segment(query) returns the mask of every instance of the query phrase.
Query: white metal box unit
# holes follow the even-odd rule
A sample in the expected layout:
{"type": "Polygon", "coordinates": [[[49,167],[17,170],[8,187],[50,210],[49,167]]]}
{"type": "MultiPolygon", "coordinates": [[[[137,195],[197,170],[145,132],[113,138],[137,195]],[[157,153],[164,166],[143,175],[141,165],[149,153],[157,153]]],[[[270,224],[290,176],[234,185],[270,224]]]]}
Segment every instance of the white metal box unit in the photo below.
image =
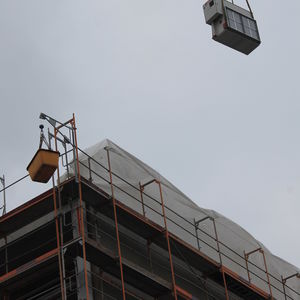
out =
{"type": "Polygon", "coordinates": [[[212,26],[212,35],[214,40],[245,54],[249,54],[260,45],[261,42],[257,24],[251,12],[245,9],[225,0],[208,0],[203,6],[206,23],[212,26]]]}

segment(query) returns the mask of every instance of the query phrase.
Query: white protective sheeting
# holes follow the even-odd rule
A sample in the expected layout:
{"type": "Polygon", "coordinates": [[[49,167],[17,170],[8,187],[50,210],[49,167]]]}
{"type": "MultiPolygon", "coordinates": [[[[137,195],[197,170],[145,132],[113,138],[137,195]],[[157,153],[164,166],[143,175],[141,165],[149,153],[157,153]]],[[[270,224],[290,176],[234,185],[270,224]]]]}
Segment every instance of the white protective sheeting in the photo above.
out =
{"type": "MultiPolygon", "coordinates": [[[[114,174],[113,182],[118,188],[114,188],[115,198],[138,212],[142,214],[142,206],[140,200],[139,183],[143,184],[153,179],[158,179],[162,183],[163,196],[166,207],[166,214],[168,218],[168,230],[197,249],[198,247],[195,231],[194,221],[209,216],[215,219],[218,237],[221,242],[222,261],[224,265],[248,281],[244,256],[244,251],[249,252],[260,247],[265,251],[268,270],[271,275],[272,292],[275,299],[284,299],[281,276],[285,277],[300,272],[296,267],[275,256],[258,241],[240,226],[215,211],[201,208],[192,201],[166,179],[153,169],[109,140],[105,140],[85,150],[87,154],[93,158],[88,161],[88,157],[81,153],[79,159],[81,163],[80,170],[82,176],[88,179],[92,177],[92,182],[111,195],[111,188],[109,184],[109,173],[97,163],[100,163],[108,169],[107,148],[109,151],[112,170],[114,174]],[[92,170],[92,176],[87,167],[89,164],[92,170]],[[125,179],[131,186],[120,179],[125,179]]],[[[212,220],[207,220],[200,223],[198,232],[200,249],[205,254],[219,262],[219,258],[216,250],[216,241],[207,235],[215,236],[212,220]]],[[[155,202],[144,194],[145,212],[147,218],[163,226],[163,220],[161,216],[161,210],[159,188],[155,182],[146,187],[144,192],[159,202],[155,202]]],[[[259,276],[251,275],[251,282],[268,293],[269,292],[262,253],[254,253],[248,260],[258,266],[261,270],[249,263],[249,269],[259,276]]],[[[300,279],[292,278],[286,284],[300,294],[300,279]]],[[[287,287],[286,292],[292,299],[300,300],[299,296],[287,287]]]]}

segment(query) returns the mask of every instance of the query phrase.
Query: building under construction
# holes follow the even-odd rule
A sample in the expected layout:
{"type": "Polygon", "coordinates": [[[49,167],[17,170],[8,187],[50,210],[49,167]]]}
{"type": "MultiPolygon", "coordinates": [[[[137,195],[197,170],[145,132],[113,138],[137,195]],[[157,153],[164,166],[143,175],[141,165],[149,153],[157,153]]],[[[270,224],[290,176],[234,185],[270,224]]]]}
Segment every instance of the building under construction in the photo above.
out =
{"type": "MultiPolygon", "coordinates": [[[[261,244],[239,226],[216,212],[200,208],[168,181],[151,168],[107,139],[83,152],[77,145],[74,116],[70,121],[62,124],[47,116],[41,116],[53,126],[53,133],[49,132],[47,142],[42,132],[41,145],[44,139],[48,147],[60,152],[59,166],[53,181],[53,188],[2,216],[0,220],[0,299],[88,299],[92,300],[113,299],[187,299],[211,300],[268,299],[300,300],[299,269],[273,255],[261,244]]],[[[48,171],[40,168],[40,182],[48,171]]]]}

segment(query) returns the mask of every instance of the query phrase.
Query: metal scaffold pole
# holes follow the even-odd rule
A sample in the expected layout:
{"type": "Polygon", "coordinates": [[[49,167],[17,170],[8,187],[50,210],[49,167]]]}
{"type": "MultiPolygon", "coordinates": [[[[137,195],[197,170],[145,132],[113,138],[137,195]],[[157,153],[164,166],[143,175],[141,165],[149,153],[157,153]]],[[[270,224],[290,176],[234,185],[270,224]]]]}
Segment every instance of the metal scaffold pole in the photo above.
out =
{"type": "Polygon", "coordinates": [[[169,234],[167,224],[167,220],[165,210],[164,202],[163,198],[162,189],[160,181],[156,181],[156,182],[159,186],[160,195],[162,207],[163,217],[164,218],[165,232],[167,243],[169,256],[170,266],[171,267],[172,283],[174,292],[174,296],[175,300],[177,300],[177,291],[175,277],[174,269],[173,264],[171,249],[169,237],[169,234]]]}
{"type": "Polygon", "coordinates": [[[265,254],[263,249],[261,248],[257,248],[259,249],[256,249],[247,253],[244,252],[244,256],[245,256],[247,270],[249,282],[251,282],[249,268],[248,269],[248,264],[249,256],[257,252],[261,253],[262,254],[265,268],[266,278],[267,276],[267,281],[270,293],[270,298],[273,300],[274,298],[273,299],[272,289],[271,285],[270,278],[267,266],[265,254]]]}
{"type": "MultiPolygon", "coordinates": [[[[53,137],[55,145],[55,150],[58,151],[58,141],[62,142],[62,140],[57,136],[59,132],[67,143],[71,144],[73,152],[75,175],[78,185],[79,199],[78,216],[77,214],[78,220],[79,233],[82,243],[82,250],[84,270],[84,275],[86,299],[89,300],[89,293],[87,263],[86,255],[85,238],[84,218],[82,192],[79,162],[79,156],[77,139],[76,130],[75,115],[73,114],[72,118],[63,123],[59,122],[52,118],[42,113],[41,112],[40,118],[49,122],[54,127],[54,133],[53,135],[49,133],[49,141],[47,145],[51,149],[50,138],[53,137]],[[65,127],[69,129],[72,134],[73,143],[65,136],[61,133],[60,129],[65,127]],[[58,127],[55,123],[59,123],[58,127]]],[[[63,226],[62,216],[60,211],[62,205],[60,191],[60,179],[59,164],[57,170],[57,186],[55,186],[55,181],[54,176],[52,176],[54,208],[55,213],[56,227],[57,245],[59,262],[60,280],[62,298],[63,300],[67,299],[66,286],[66,280],[64,256],[63,226]]],[[[42,137],[45,142],[44,136],[42,136],[42,137]]]]}
{"type": "Polygon", "coordinates": [[[229,300],[229,296],[228,291],[226,278],[225,273],[223,267],[224,266],[221,266],[221,270],[224,284],[226,297],[226,300],[229,300]]]}
{"type": "Polygon", "coordinates": [[[141,200],[143,214],[144,218],[146,216],[145,209],[144,201],[143,196],[143,188],[140,182],[139,183],[139,188],[141,200]]]}
{"type": "Polygon", "coordinates": [[[112,197],[113,204],[113,208],[115,224],[116,236],[117,240],[118,252],[120,268],[120,272],[122,287],[122,292],[123,300],[127,299],[126,298],[125,290],[124,277],[123,271],[122,258],[120,242],[118,225],[117,212],[116,207],[116,203],[114,194],[114,190],[112,176],[112,172],[110,158],[109,150],[110,149],[106,148],[108,164],[109,170],[110,182],[112,197]]]}
{"type": "Polygon", "coordinates": [[[211,218],[211,219],[213,223],[214,230],[216,242],[217,244],[217,248],[219,256],[220,263],[221,267],[221,270],[223,278],[224,286],[225,288],[226,300],[229,300],[229,295],[227,285],[226,279],[226,275],[224,271],[222,259],[222,255],[221,254],[219,240],[217,232],[216,223],[214,218],[211,218]]]}
{"type": "Polygon", "coordinates": [[[61,294],[62,300],[65,300],[66,298],[65,283],[64,279],[63,270],[62,256],[63,254],[61,250],[61,243],[59,229],[59,219],[57,205],[56,190],[54,176],[52,176],[53,192],[53,196],[54,210],[55,218],[56,234],[57,246],[58,256],[59,270],[60,278],[60,282],[61,294]]]}
{"type": "Polygon", "coordinates": [[[207,216],[197,221],[194,218],[194,223],[196,234],[197,241],[198,245],[198,249],[200,250],[199,240],[198,233],[198,227],[200,223],[205,221],[208,220],[212,221],[213,225],[214,232],[215,236],[215,243],[216,241],[218,255],[219,257],[220,271],[222,274],[223,281],[225,290],[226,300],[229,300],[229,296],[226,279],[226,275],[223,266],[222,257],[220,248],[220,244],[217,231],[216,223],[214,218],[210,216],[207,216]]]}
{"type": "Polygon", "coordinates": [[[78,149],[77,136],[76,129],[75,116],[73,113],[73,117],[71,121],[72,129],[74,136],[76,158],[76,162],[78,179],[79,196],[80,206],[80,219],[81,229],[82,247],[83,251],[84,269],[85,284],[87,300],[89,300],[89,288],[88,284],[87,267],[86,251],[85,242],[85,235],[84,222],[83,207],[83,203],[82,190],[80,173],[79,162],[79,156],[78,149]]]}
{"type": "Polygon", "coordinates": [[[177,300],[178,299],[177,294],[177,288],[176,284],[174,268],[173,264],[171,248],[169,236],[169,233],[167,225],[167,219],[165,211],[165,207],[164,202],[161,184],[162,183],[158,180],[154,179],[142,185],[140,183],[140,188],[141,196],[141,198],[145,187],[150,184],[154,183],[158,184],[159,188],[160,200],[162,208],[162,215],[164,222],[165,231],[165,235],[167,243],[168,252],[170,265],[171,271],[172,284],[174,296],[175,300],[177,300]]]}
{"type": "Polygon", "coordinates": [[[281,279],[283,287],[283,291],[285,298],[285,300],[287,300],[286,288],[286,284],[287,280],[291,279],[292,278],[296,278],[300,279],[300,273],[298,272],[296,273],[291,275],[284,278],[285,277],[281,276],[281,279]]]}
{"type": "Polygon", "coordinates": [[[0,181],[2,185],[3,189],[2,188],[3,194],[3,206],[0,207],[1,210],[2,208],[2,215],[6,214],[6,192],[5,194],[6,190],[5,181],[5,177],[3,174],[3,177],[0,177],[0,181]]]}
{"type": "MultiPolygon", "coordinates": [[[[58,165],[57,172],[57,186],[58,206],[58,213],[56,210],[56,226],[58,227],[57,231],[59,243],[59,251],[61,263],[61,268],[60,272],[62,273],[61,275],[63,279],[63,283],[62,289],[64,293],[64,298],[62,299],[67,299],[66,288],[66,276],[64,258],[64,252],[63,247],[64,243],[63,238],[63,227],[61,214],[62,202],[61,204],[60,185],[61,185],[60,180],[60,176],[59,167],[58,165]]],[[[55,127],[54,132],[55,150],[58,151],[57,136],[57,130],[55,127]]],[[[53,185],[54,187],[54,192],[56,195],[55,190],[55,185],[53,185]]],[[[56,204],[56,200],[55,198],[55,202],[56,204]]]]}

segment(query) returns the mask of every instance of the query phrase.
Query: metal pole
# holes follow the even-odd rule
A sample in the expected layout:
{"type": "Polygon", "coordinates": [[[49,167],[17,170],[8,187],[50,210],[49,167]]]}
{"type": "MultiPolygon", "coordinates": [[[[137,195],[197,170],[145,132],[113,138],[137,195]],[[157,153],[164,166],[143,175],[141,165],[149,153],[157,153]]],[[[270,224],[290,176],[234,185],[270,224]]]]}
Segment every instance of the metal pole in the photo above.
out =
{"type": "Polygon", "coordinates": [[[229,297],[227,285],[225,273],[223,268],[221,252],[220,253],[220,248],[218,236],[215,221],[215,219],[210,217],[211,221],[212,219],[215,235],[217,246],[217,250],[219,254],[219,257],[221,268],[224,284],[226,297],[226,300],[229,300],[229,297]]]}
{"type": "Polygon", "coordinates": [[[250,255],[255,253],[256,252],[261,251],[261,248],[257,248],[259,249],[256,249],[247,253],[246,254],[247,257],[249,258],[250,255]]]}
{"type": "Polygon", "coordinates": [[[165,228],[165,232],[167,243],[169,255],[170,265],[171,268],[172,282],[174,292],[174,296],[175,300],[177,300],[177,293],[175,277],[173,263],[172,259],[171,248],[169,238],[169,234],[167,226],[167,222],[166,218],[164,202],[163,197],[161,185],[160,181],[156,180],[156,182],[159,186],[160,195],[162,207],[163,216],[165,228]]]}
{"type": "Polygon", "coordinates": [[[220,264],[222,267],[222,259],[220,249],[219,241],[217,231],[215,222],[214,218],[209,218],[212,220],[214,228],[215,236],[217,245],[217,249],[219,256],[220,264]]]}
{"type": "Polygon", "coordinates": [[[287,277],[283,278],[283,276],[281,276],[282,283],[283,287],[284,297],[285,295],[285,300],[287,300],[286,290],[285,287],[287,280],[288,280],[295,277],[299,279],[300,279],[300,273],[298,272],[296,273],[291,275],[287,277]]]}
{"type": "Polygon", "coordinates": [[[254,20],[254,16],[250,5],[248,0],[246,0],[246,2],[252,17],[254,20]]]}
{"type": "MultiPolygon", "coordinates": [[[[4,200],[4,204],[3,215],[6,214],[6,190],[4,190],[3,193],[4,200]]],[[[5,189],[5,177],[3,174],[3,186],[5,189]]]]}
{"type": "Polygon", "coordinates": [[[120,268],[121,281],[122,285],[122,290],[123,300],[126,300],[125,289],[124,279],[123,270],[122,260],[120,243],[118,226],[117,215],[116,207],[116,203],[114,195],[114,191],[112,177],[111,163],[110,160],[109,150],[107,147],[106,152],[107,150],[107,155],[109,171],[110,180],[111,190],[112,195],[113,207],[115,223],[116,234],[117,240],[118,252],[120,268]]]}
{"type": "Polygon", "coordinates": [[[249,283],[251,283],[250,272],[249,271],[248,260],[248,256],[244,250],[244,255],[245,259],[246,267],[248,277],[249,283]]]}
{"type": "Polygon", "coordinates": [[[3,177],[0,177],[0,180],[2,184],[3,188],[3,204],[2,209],[3,207],[2,215],[6,214],[6,194],[5,181],[5,177],[3,174],[3,177]]]}
{"type": "Polygon", "coordinates": [[[91,170],[92,172],[91,167],[90,157],[88,157],[88,162],[89,176],[89,181],[92,182],[92,173],[91,170]]]}
{"type": "MultiPolygon", "coordinates": [[[[58,141],[57,133],[61,127],[65,127],[71,131],[73,140],[73,153],[74,161],[75,177],[75,181],[78,182],[79,195],[80,207],[80,218],[81,216],[80,225],[80,230],[82,243],[83,253],[84,268],[85,284],[87,300],[89,300],[89,294],[88,283],[87,270],[86,253],[85,244],[84,223],[83,212],[81,183],[79,167],[79,160],[77,140],[76,132],[75,115],[69,120],[63,123],[59,122],[56,120],[42,113],[41,112],[40,118],[48,121],[54,128],[55,146],[57,151],[57,139],[58,141]],[[60,125],[56,127],[56,123],[59,123],[60,125]],[[67,124],[71,124],[70,128],[67,124]]],[[[58,220],[56,203],[55,186],[54,177],[52,177],[53,183],[53,191],[54,189],[53,195],[55,208],[56,220],[56,226],[58,246],[58,251],[63,246],[62,242],[59,237],[58,220]]],[[[60,275],[64,270],[64,263],[62,263],[63,259],[64,261],[63,252],[61,256],[60,251],[59,252],[60,260],[62,265],[60,268],[60,275]]],[[[57,169],[58,179],[58,187],[60,184],[59,179],[59,168],[57,169]]],[[[58,188],[59,202],[60,207],[61,205],[59,190],[58,188]]],[[[61,224],[60,228],[61,234],[61,237],[63,234],[61,224]]],[[[64,281],[65,276],[63,276],[63,282],[62,286],[65,284],[64,281]]],[[[62,222],[59,223],[62,224],[62,222]]]]}
{"type": "Polygon", "coordinates": [[[223,267],[224,266],[221,266],[221,270],[224,284],[226,297],[226,300],[229,300],[229,297],[227,285],[225,274],[223,267]]]}
{"type": "Polygon", "coordinates": [[[267,266],[266,261],[264,250],[260,247],[260,248],[254,250],[247,253],[244,253],[246,259],[247,257],[247,261],[250,255],[256,252],[260,252],[263,256],[264,263],[266,276],[267,277],[267,281],[269,288],[270,292],[270,296],[272,300],[273,300],[272,290],[270,280],[267,266]]]}
{"type": "Polygon", "coordinates": [[[142,186],[140,182],[139,181],[139,186],[141,199],[142,207],[143,215],[145,218],[145,210],[144,206],[143,191],[144,187],[142,186]]]}
{"type": "MultiPolygon", "coordinates": [[[[73,158],[74,170],[75,176],[75,180],[78,184],[78,171],[76,159],[76,151],[74,146],[73,145],[73,158]]],[[[72,134],[73,144],[74,145],[74,142],[75,138],[74,134],[74,130],[72,130],[72,134]]]]}
{"type": "MultiPolygon", "coordinates": [[[[66,291],[65,270],[64,256],[63,245],[64,241],[63,240],[63,224],[61,214],[61,210],[62,204],[61,204],[60,185],[60,177],[59,166],[58,164],[57,173],[57,184],[58,204],[58,212],[59,212],[57,217],[59,221],[58,223],[59,225],[60,245],[59,251],[61,252],[61,262],[62,266],[63,282],[65,297],[67,299],[66,291]]],[[[55,150],[58,151],[57,138],[57,131],[55,127],[54,132],[55,150]]]]}
{"type": "Polygon", "coordinates": [[[283,276],[281,276],[282,283],[283,287],[283,291],[285,298],[285,300],[287,300],[287,297],[285,287],[285,282],[283,278],[283,276]]]}
{"type": "Polygon", "coordinates": [[[70,175],[69,177],[69,164],[68,159],[67,146],[65,142],[63,145],[64,146],[65,154],[66,165],[67,173],[67,177],[69,180],[70,175]]]}
{"type": "MultiPolygon", "coordinates": [[[[197,227],[198,228],[199,223],[200,223],[206,220],[211,220],[213,223],[214,231],[215,235],[215,239],[217,246],[217,251],[219,256],[220,266],[220,270],[222,274],[224,285],[226,297],[226,300],[229,300],[229,297],[227,285],[226,278],[222,263],[222,258],[220,249],[220,245],[218,237],[217,230],[216,226],[215,219],[209,216],[207,216],[203,218],[197,221],[196,222],[194,218],[194,222],[196,230],[196,236],[198,241],[197,227]]],[[[198,245],[199,247],[199,244],[198,245]]]]}
{"type": "Polygon", "coordinates": [[[62,300],[66,300],[64,285],[64,281],[62,269],[61,250],[61,246],[59,234],[59,227],[57,210],[56,195],[55,184],[54,175],[52,176],[53,192],[53,200],[54,206],[55,222],[56,230],[57,244],[58,256],[59,268],[60,280],[61,292],[62,300]]]}
{"type": "Polygon", "coordinates": [[[79,194],[80,206],[81,226],[82,247],[83,249],[84,270],[85,282],[87,300],[89,300],[88,278],[87,275],[87,265],[86,256],[85,239],[84,226],[83,209],[82,190],[80,174],[79,161],[78,145],[77,140],[76,129],[75,116],[73,113],[73,117],[70,121],[72,126],[74,137],[76,156],[76,161],[78,177],[78,184],[79,194]]]}
{"type": "Polygon", "coordinates": [[[286,284],[286,281],[294,277],[298,278],[299,280],[300,278],[300,273],[298,272],[296,273],[291,275],[285,278],[283,278],[283,280],[286,284]]]}
{"type": "Polygon", "coordinates": [[[195,231],[196,237],[198,248],[199,251],[201,247],[200,246],[199,238],[198,233],[198,226],[194,217],[194,221],[195,231]]]}
{"type": "MultiPolygon", "coordinates": [[[[66,292],[64,281],[63,269],[62,264],[62,255],[60,238],[59,229],[59,224],[57,208],[57,202],[55,184],[54,174],[52,177],[52,186],[53,186],[52,190],[53,198],[54,212],[56,231],[57,248],[58,254],[59,271],[60,277],[60,283],[62,300],[63,300],[67,299],[65,291],[66,292]]],[[[51,150],[51,135],[49,129],[48,130],[48,149],[51,150]]]]}
{"type": "Polygon", "coordinates": [[[265,268],[266,270],[266,274],[268,282],[270,292],[271,298],[273,300],[272,290],[271,287],[269,275],[267,266],[266,261],[265,254],[263,250],[261,248],[260,252],[262,253],[264,261],[265,268]]]}

